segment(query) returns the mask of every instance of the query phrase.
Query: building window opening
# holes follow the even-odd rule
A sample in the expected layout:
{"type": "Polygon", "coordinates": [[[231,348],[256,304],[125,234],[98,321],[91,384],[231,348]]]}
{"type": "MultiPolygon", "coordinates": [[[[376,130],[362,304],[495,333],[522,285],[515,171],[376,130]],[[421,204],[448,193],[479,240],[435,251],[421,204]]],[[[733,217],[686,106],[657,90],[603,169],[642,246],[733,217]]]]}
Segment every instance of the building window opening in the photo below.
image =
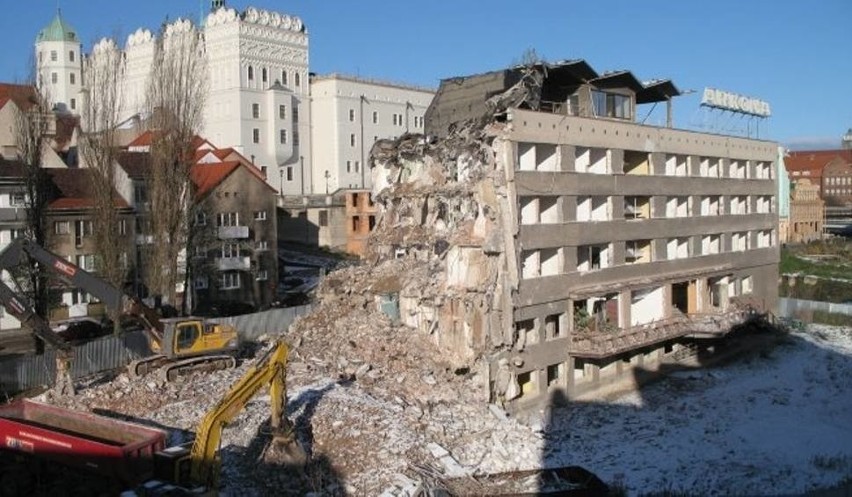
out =
{"type": "Polygon", "coordinates": [[[548,366],[546,372],[547,380],[547,384],[548,388],[556,388],[562,386],[563,382],[564,374],[564,364],[561,363],[548,366]]]}
{"type": "Polygon", "coordinates": [[[537,386],[535,380],[535,376],[533,371],[529,371],[531,372],[520,373],[517,378],[518,378],[518,383],[521,393],[521,397],[535,395],[537,392],[537,386]]]}

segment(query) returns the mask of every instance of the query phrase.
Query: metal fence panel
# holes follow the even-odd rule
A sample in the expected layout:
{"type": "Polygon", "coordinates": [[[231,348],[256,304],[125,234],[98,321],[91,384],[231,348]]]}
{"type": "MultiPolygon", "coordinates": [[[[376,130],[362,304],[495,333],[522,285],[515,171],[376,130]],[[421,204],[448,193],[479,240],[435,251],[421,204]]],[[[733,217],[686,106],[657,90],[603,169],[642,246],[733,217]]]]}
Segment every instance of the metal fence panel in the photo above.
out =
{"type": "Polygon", "coordinates": [[[820,311],[837,314],[852,315],[852,304],[842,304],[798,299],[779,298],[779,313],[782,317],[795,318],[801,314],[816,311],[820,311]]]}
{"type": "Polygon", "coordinates": [[[312,311],[313,307],[309,304],[307,305],[284,308],[277,308],[250,314],[212,319],[212,321],[233,326],[237,329],[241,338],[247,340],[253,340],[265,334],[274,334],[285,333],[297,317],[307,315],[312,311]]]}
{"type": "MultiPolygon", "coordinates": [[[[131,361],[152,354],[147,339],[143,331],[136,331],[117,336],[112,335],[74,347],[74,358],[71,374],[74,379],[127,366],[131,361]]],[[[0,392],[9,395],[44,385],[50,385],[54,383],[56,364],[56,350],[48,350],[42,355],[15,356],[0,359],[0,392]]],[[[253,340],[265,334],[277,334],[286,332],[297,317],[309,314],[312,310],[311,304],[295,307],[271,309],[263,312],[224,318],[216,318],[211,321],[233,325],[238,331],[242,339],[253,340]]]]}
{"type": "MultiPolygon", "coordinates": [[[[72,378],[77,379],[93,374],[125,367],[131,360],[151,354],[143,331],[125,333],[120,336],[110,336],[91,341],[74,347],[74,359],[71,372],[72,378]]],[[[0,391],[11,394],[45,385],[49,385],[54,382],[56,367],[56,350],[49,349],[40,355],[16,356],[0,360],[0,391]]]]}

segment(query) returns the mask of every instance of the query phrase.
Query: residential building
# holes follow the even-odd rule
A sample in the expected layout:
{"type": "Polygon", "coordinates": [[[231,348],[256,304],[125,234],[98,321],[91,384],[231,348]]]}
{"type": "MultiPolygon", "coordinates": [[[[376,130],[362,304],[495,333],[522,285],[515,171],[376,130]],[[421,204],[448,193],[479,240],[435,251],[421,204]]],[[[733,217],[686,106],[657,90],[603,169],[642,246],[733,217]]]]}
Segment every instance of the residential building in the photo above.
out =
{"type": "Polygon", "coordinates": [[[774,312],[778,301],[777,143],[646,125],[637,122],[639,104],[669,103],[680,93],[672,82],[659,79],[643,85],[628,71],[600,74],[581,60],[444,79],[425,117],[425,133],[438,138],[433,151],[407,154],[404,175],[393,151],[379,157],[374,176],[374,196],[383,206],[383,217],[370,246],[370,259],[404,258],[410,264],[445,268],[445,277],[434,280],[437,288],[399,284],[400,316],[404,323],[428,333],[447,353],[448,361],[483,356],[489,363],[489,401],[502,403],[512,412],[540,408],[558,389],[567,400],[598,394],[660,373],[663,363],[701,352],[710,354],[735,325],[744,322],[753,310],[774,312]],[[464,171],[456,170],[460,155],[469,158],[464,171]],[[472,159],[464,150],[483,151],[472,159]]]}
{"type": "Polygon", "coordinates": [[[346,192],[347,237],[346,252],[354,255],[363,256],[369,235],[375,228],[379,211],[372,199],[370,191],[361,191],[355,190],[346,192]]]}
{"type": "MultiPolygon", "coordinates": [[[[259,309],[268,307],[275,299],[275,291],[278,280],[277,245],[277,217],[274,212],[278,193],[266,183],[262,171],[233,149],[219,149],[205,139],[196,137],[193,144],[197,161],[191,172],[191,179],[196,189],[193,206],[195,212],[191,253],[186,255],[198,273],[191,276],[191,288],[180,287],[178,291],[186,297],[189,290],[193,308],[204,312],[259,309]]],[[[150,215],[146,179],[150,172],[151,162],[146,143],[150,141],[152,135],[146,134],[131,142],[130,151],[120,154],[118,160],[122,172],[119,190],[137,212],[137,233],[144,233],[146,220],[150,215]]],[[[137,238],[137,249],[141,254],[152,239],[140,234],[137,238]]]]}
{"type": "MultiPolygon", "coordinates": [[[[92,188],[94,182],[90,176],[95,172],[89,169],[52,168],[47,170],[55,193],[47,208],[46,236],[48,249],[66,258],[85,270],[97,274],[100,270],[100,259],[95,240],[98,227],[92,188]]],[[[68,286],[56,280],[51,290],[53,303],[50,309],[50,321],[54,322],[86,316],[101,317],[107,312],[97,300],[82,289],[68,286]]],[[[116,208],[118,216],[117,238],[112,241],[120,247],[119,260],[126,273],[125,282],[129,285],[137,265],[134,227],[135,213],[128,203],[116,192],[116,208]]]]}
{"type": "MultiPolygon", "coordinates": [[[[424,88],[335,74],[311,77],[311,112],[314,135],[312,157],[313,194],[334,193],[339,189],[371,189],[371,173],[365,166],[368,162],[370,150],[375,142],[381,139],[394,139],[406,133],[422,133],[424,129],[424,115],[434,95],[434,91],[424,88]]],[[[287,184],[297,180],[288,169],[282,179],[281,191],[285,194],[299,193],[287,184]]]]}

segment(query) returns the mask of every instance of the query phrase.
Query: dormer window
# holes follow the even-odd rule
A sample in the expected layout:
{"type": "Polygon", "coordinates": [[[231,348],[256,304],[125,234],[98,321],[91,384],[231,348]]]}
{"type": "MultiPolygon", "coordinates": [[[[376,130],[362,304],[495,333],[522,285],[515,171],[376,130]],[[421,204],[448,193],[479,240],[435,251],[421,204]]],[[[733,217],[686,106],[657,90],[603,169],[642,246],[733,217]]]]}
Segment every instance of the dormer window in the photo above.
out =
{"type": "Polygon", "coordinates": [[[595,114],[596,117],[601,117],[625,119],[632,119],[631,104],[631,100],[630,96],[598,90],[592,90],[592,101],[595,114]]]}

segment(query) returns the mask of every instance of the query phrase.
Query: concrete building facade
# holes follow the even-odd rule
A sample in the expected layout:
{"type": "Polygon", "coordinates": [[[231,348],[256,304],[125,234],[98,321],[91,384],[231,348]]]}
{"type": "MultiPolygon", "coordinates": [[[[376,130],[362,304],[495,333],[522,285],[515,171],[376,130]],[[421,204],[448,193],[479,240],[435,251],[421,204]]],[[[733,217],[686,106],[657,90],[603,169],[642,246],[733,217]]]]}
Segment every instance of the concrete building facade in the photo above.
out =
{"type": "Polygon", "coordinates": [[[599,75],[582,60],[561,63],[523,67],[443,81],[426,116],[426,133],[439,139],[416,154],[413,142],[379,151],[373,190],[383,212],[367,258],[380,261],[401,260],[430,274],[443,267],[442,276],[426,287],[400,284],[399,305],[402,322],[430,334],[458,368],[481,356],[488,362],[490,400],[518,412],[546,404],[557,391],[569,399],[583,398],[660,371],[666,362],[709,349],[755,312],[776,310],[779,251],[775,143],[636,123],[637,105],[669,102],[680,93],[669,80],[642,84],[629,71],[599,75]]]}

